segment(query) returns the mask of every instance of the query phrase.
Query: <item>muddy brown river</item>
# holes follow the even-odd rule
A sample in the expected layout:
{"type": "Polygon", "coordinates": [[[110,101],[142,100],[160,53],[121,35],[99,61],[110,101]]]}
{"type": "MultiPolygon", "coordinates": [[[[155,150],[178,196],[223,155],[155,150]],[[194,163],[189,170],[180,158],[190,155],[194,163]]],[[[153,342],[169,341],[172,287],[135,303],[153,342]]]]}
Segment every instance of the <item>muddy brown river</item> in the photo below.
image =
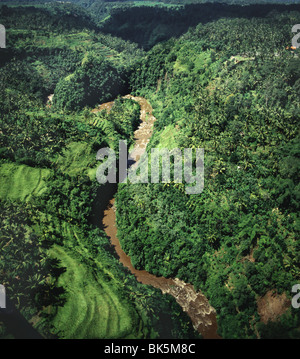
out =
{"type": "MultiPolygon", "coordinates": [[[[105,231],[116,251],[119,257],[119,261],[126,267],[127,267],[140,283],[158,288],[164,293],[167,293],[173,296],[182,308],[190,317],[194,327],[202,336],[205,339],[221,339],[217,333],[217,326],[216,313],[214,309],[209,303],[206,297],[199,291],[195,291],[193,285],[184,282],[177,278],[167,278],[155,276],[144,270],[138,270],[133,267],[130,257],[122,250],[120,243],[117,237],[116,216],[115,200],[112,198],[104,212],[103,225],[105,231]]],[[[136,153],[140,154],[146,147],[152,134],[153,125],[156,119],[152,114],[152,108],[148,101],[141,97],[135,97],[128,95],[124,98],[130,98],[138,102],[141,108],[141,114],[140,116],[141,122],[138,129],[134,132],[135,144],[132,154],[136,153]]],[[[102,104],[98,110],[106,109],[109,111],[113,103],[102,104]]]]}

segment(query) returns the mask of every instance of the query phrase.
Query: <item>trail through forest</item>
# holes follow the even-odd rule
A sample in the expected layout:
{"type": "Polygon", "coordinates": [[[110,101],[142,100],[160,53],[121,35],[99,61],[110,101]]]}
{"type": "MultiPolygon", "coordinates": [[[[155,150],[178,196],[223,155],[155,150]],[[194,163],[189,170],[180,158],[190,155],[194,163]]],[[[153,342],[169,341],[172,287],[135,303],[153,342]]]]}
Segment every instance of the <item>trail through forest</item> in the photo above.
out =
{"type": "MultiPolygon", "coordinates": [[[[185,283],[177,278],[174,279],[155,276],[144,270],[138,270],[133,267],[130,257],[122,250],[121,245],[117,237],[116,216],[116,209],[114,205],[115,200],[112,197],[104,213],[103,222],[103,226],[106,233],[114,247],[121,263],[131,271],[139,282],[146,285],[151,285],[156,288],[159,288],[163,293],[167,293],[173,296],[184,311],[188,314],[192,321],[194,328],[201,334],[204,339],[213,339],[220,338],[217,333],[217,326],[216,313],[213,307],[211,307],[206,297],[200,292],[195,291],[193,285],[185,283]]],[[[138,129],[134,132],[135,145],[131,155],[136,154],[140,155],[145,150],[153,131],[153,125],[156,119],[152,114],[152,107],[145,98],[128,95],[124,98],[130,98],[138,102],[141,108],[140,118],[141,122],[138,129]]],[[[99,109],[110,109],[112,104],[111,101],[107,107],[104,103],[99,109]]]]}

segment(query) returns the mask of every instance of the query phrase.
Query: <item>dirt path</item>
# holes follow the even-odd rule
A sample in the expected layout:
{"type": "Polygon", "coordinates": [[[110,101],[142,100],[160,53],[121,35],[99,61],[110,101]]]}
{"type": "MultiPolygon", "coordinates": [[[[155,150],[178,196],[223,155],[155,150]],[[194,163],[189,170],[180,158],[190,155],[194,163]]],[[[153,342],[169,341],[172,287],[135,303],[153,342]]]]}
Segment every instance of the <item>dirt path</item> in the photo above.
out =
{"type": "MultiPolygon", "coordinates": [[[[112,199],[104,213],[103,223],[105,231],[114,247],[121,263],[131,271],[139,282],[160,289],[163,293],[167,293],[173,296],[182,308],[191,318],[194,328],[206,339],[215,339],[220,338],[217,333],[217,323],[215,310],[210,305],[206,297],[200,292],[196,292],[193,286],[182,281],[177,278],[174,279],[155,276],[144,270],[138,270],[134,268],[129,257],[122,249],[119,241],[117,237],[116,218],[114,203],[115,199],[112,199]]],[[[146,99],[139,97],[135,97],[128,95],[124,98],[130,98],[138,102],[141,107],[141,124],[134,134],[135,140],[135,146],[130,155],[135,155],[139,156],[146,148],[152,133],[153,124],[156,120],[152,113],[152,108],[146,99]]],[[[110,108],[111,102],[108,106],[102,105],[102,108],[110,108]]]]}

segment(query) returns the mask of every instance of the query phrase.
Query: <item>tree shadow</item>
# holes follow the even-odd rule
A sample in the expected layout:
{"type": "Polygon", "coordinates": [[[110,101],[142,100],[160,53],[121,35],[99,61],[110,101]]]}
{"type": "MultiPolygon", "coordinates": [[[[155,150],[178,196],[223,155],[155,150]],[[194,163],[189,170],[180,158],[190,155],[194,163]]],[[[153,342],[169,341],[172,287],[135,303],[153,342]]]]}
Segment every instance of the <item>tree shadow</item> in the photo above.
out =
{"type": "Polygon", "coordinates": [[[110,205],[110,201],[114,196],[117,191],[117,183],[109,183],[107,182],[99,187],[94,201],[92,205],[92,213],[89,219],[89,223],[101,229],[102,230],[104,230],[103,220],[105,211],[108,207],[110,205]]]}
{"type": "Polygon", "coordinates": [[[271,12],[275,10],[279,12],[286,11],[300,11],[300,5],[296,4],[284,5],[286,4],[257,4],[241,6],[242,5],[230,5],[223,3],[207,3],[203,4],[190,4],[180,8],[173,8],[151,7],[144,6],[136,7],[127,7],[117,8],[112,11],[109,19],[102,24],[101,29],[102,32],[116,36],[129,41],[137,43],[139,47],[149,50],[156,44],[174,37],[178,37],[185,33],[191,27],[223,18],[264,18],[271,12]]]}

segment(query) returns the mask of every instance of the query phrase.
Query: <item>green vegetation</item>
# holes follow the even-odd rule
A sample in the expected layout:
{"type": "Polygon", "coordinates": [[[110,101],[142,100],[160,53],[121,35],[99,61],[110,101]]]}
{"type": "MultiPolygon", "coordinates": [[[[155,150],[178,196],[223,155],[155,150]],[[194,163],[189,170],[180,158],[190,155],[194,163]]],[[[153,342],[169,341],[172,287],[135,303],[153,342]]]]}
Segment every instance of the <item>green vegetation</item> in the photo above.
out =
{"type": "MultiPolygon", "coordinates": [[[[104,33],[108,33],[136,43],[141,47],[147,50],[151,49],[155,44],[181,35],[188,31],[189,27],[194,27],[200,23],[205,23],[224,18],[267,18],[272,10],[281,12],[286,10],[293,11],[297,11],[298,5],[290,5],[287,9],[287,5],[260,4],[244,6],[234,5],[229,5],[225,3],[216,3],[210,2],[205,4],[189,3],[187,1],[185,7],[158,7],[138,6],[140,7],[122,6],[112,8],[109,18],[101,22],[101,29],[104,33]]],[[[242,3],[247,4],[247,2],[242,3]]]]}
{"type": "MultiPolygon", "coordinates": [[[[66,4],[48,5],[33,7],[0,7],[0,22],[7,25],[8,49],[1,49],[0,68],[0,102],[1,116],[0,149],[1,208],[0,215],[1,226],[0,245],[0,283],[5,286],[8,297],[25,318],[46,338],[125,338],[192,337],[196,336],[189,320],[172,297],[165,296],[157,289],[140,285],[115,257],[109,240],[101,227],[101,214],[93,213],[107,205],[102,198],[107,188],[97,184],[95,176],[97,166],[96,155],[98,149],[109,146],[117,150],[119,139],[127,139],[129,146],[133,144],[133,133],[139,123],[140,107],[135,101],[119,97],[125,93],[131,67],[144,54],[136,45],[99,32],[87,13],[79,8],[66,4]],[[114,99],[114,104],[109,111],[91,111],[99,104],[114,99]],[[158,318],[163,315],[166,319],[162,324],[158,318]],[[50,94],[55,94],[51,101],[46,101],[50,94]]],[[[0,321],[0,336],[6,338],[15,336],[0,321]]]]}
{"type": "MultiPolygon", "coordinates": [[[[287,301],[291,298],[291,287],[300,280],[299,259],[299,100],[299,56],[285,48],[290,45],[290,30],[300,11],[269,14],[265,19],[223,19],[199,25],[179,38],[155,46],[137,66],[130,80],[136,95],[146,96],[155,108],[155,131],[148,146],[148,152],[153,147],[205,148],[205,183],[203,192],[198,195],[186,195],[183,185],[159,184],[121,185],[117,193],[118,235],[124,249],[136,267],[145,269],[158,276],[177,277],[204,291],[217,312],[219,333],[223,338],[244,338],[271,337],[281,331],[281,337],[299,337],[300,312],[289,305],[280,325],[270,322],[267,326],[261,322],[261,309],[258,301],[268,292],[285,293],[287,301]]],[[[282,308],[279,317],[286,309],[282,308]]]]}
{"type": "Polygon", "coordinates": [[[95,278],[94,274],[90,273],[90,267],[80,262],[81,255],[74,259],[74,253],[62,249],[61,247],[56,246],[51,249],[51,253],[54,257],[59,259],[67,268],[66,272],[60,276],[58,283],[68,291],[69,296],[63,308],[59,308],[56,316],[53,322],[55,327],[62,333],[62,337],[73,338],[77,339],[84,338],[124,338],[132,336],[134,338],[143,337],[142,329],[136,333],[132,332],[132,328],[139,329],[140,319],[135,311],[130,312],[131,305],[127,303],[122,303],[119,291],[116,290],[120,284],[112,279],[107,281],[105,278],[109,279],[113,275],[106,271],[95,278]]]}
{"type": "MultiPolygon", "coordinates": [[[[134,132],[139,123],[140,107],[136,102],[121,96],[130,93],[146,97],[152,104],[157,121],[147,151],[154,147],[205,148],[205,185],[202,194],[186,195],[183,184],[119,184],[116,196],[118,236],[124,249],[137,269],[144,269],[158,276],[176,277],[202,290],[217,313],[219,335],[225,338],[299,338],[300,315],[290,304],[292,286],[300,281],[299,261],[299,121],[300,67],[299,50],[290,51],[291,29],[300,17],[299,5],[258,5],[194,4],[175,6],[178,2],[162,1],[163,6],[155,6],[156,2],[91,2],[79,0],[73,3],[26,3],[24,7],[16,3],[0,6],[0,22],[7,28],[7,49],[1,49],[0,66],[0,107],[1,119],[0,142],[0,223],[0,283],[5,285],[8,296],[25,317],[46,338],[198,338],[189,319],[173,298],[151,287],[140,284],[119,262],[101,224],[101,213],[116,188],[98,184],[95,178],[97,150],[108,146],[117,151],[119,140],[126,139],[130,148],[134,142],[134,132]],[[279,307],[275,322],[261,304],[271,292],[285,297],[285,306],[279,307]],[[115,101],[110,110],[97,110],[99,104],[115,101]]],[[[0,321],[0,337],[13,336],[0,321]]]]}
{"type": "Polygon", "coordinates": [[[54,96],[54,106],[58,108],[62,108],[66,110],[78,110],[86,105],[93,106],[98,102],[103,103],[116,97],[117,95],[126,93],[125,82],[121,75],[124,71],[120,72],[112,67],[108,62],[104,61],[104,57],[97,57],[87,53],[83,59],[81,65],[74,73],[59,81],[55,89],[54,96]]]}
{"type": "Polygon", "coordinates": [[[35,168],[25,165],[20,165],[13,163],[3,163],[1,166],[1,171],[0,175],[1,181],[0,197],[5,199],[16,200],[29,201],[32,196],[36,196],[40,195],[44,188],[45,180],[49,173],[48,169],[35,168]]]}

